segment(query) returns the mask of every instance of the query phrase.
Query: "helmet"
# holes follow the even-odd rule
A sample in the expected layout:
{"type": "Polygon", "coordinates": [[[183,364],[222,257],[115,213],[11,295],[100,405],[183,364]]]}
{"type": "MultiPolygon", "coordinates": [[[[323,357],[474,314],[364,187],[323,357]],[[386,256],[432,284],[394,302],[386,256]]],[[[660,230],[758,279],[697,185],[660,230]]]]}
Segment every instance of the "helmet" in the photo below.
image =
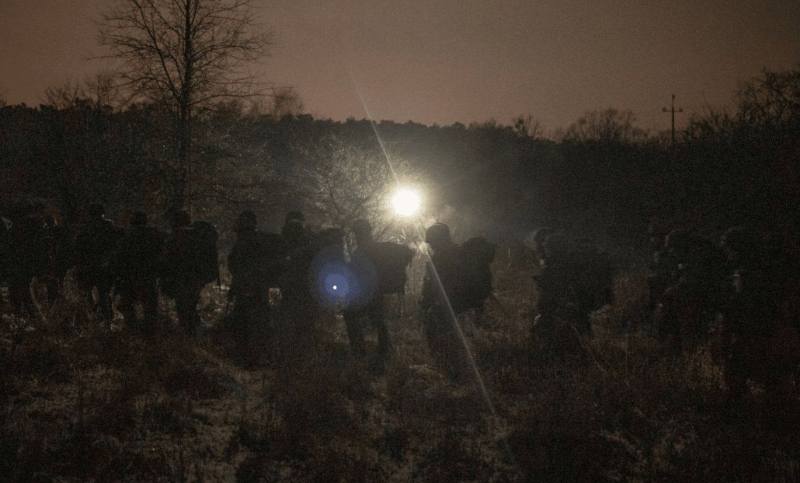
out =
{"type": "Polygon", "coordinates": [[[298,220],[289,220],[284,226],[282,230],[282,235],[286,243],[291,247],[305,246],[308,242],[307,232],[302,222],[298,220]]]}
{"type": "Polygon", "coordinates": [[[526,246],[541,256],[543,253],[543,246],[544,242],[551,234],[556,233],[556,230],[547,226],[543,226],[531,232],[525,241],[526,246]]]}
{"type": "Polygon", "coordinates": [[[446,224],[437,222],[426,230],[425,238],[425,242],[429,244],[439,244],[449,242],[451,241],[450,234],[450,229],[446,224]]]}
{"type": "Polygon", "coordinates": [[[188,211],[184,209],[180,209],[173,212],[170,217],[170,222],[172,226],[176,228],[187,227],[191,224],[191,217],[188,211]]]}
{"type": "Polygon", "coordinates": [[[257,224],[257,216],[253,211],[249,210],[245,210],[240,213],[237,219],[236,228],[236,232],[241,231],[254,230],[257,224]]]}

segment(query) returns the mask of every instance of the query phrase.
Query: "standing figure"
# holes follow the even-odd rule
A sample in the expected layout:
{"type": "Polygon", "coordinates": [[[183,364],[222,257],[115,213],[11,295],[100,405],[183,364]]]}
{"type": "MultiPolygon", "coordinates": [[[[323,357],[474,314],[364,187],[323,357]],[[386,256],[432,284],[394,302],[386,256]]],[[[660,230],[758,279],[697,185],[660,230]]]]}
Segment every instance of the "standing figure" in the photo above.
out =
{"type": "Polygon", "coordinates": [[[44,219],[45,223],[45,233],[46,245],[48,252],[45,278],[49,302],[53,303],[61,295],[63,282],[70,268],[70,263],[73,258],[72,251],[71,234],[69,229],[62,223],[57,222],[55,217],[51,214],[47,214],[44,219]]]}
{"type": "Polygon", "coordinates": [[[469,308],[463,296],[465,290],[459,254],[459,246],[452,241],[449,228],[445,223],[436,223],[426,230],[425,241],[431,248],[432,254],[426,266],[426,275],[423,282],[421,307],[423,311],[423,322],[429,349],[437,363],[454,382],[463,382],[466,376],[467,364],[465,349],[462,345],[456,325],[458,322],[455,317],[469,308]]]}
{"type": "Polygon", "coordinates": [[[159,266],[164,245],[164,235],[157,229],[149,225],[147,213],[143,211],[137,211],[132,214],[130,221],[131,228],[120,241],[116,255],[112,263],[112,268],[116,278],[115,287],[120,296],[119,308],[124,317],[126,323],[133,327],[136,323],[136,304],[141,304],[143,311],[143,321],[139,327],[142,333],[148,335],[155,335],[157,327],[158,291],[157,281],[159,273],[159,266]]]}
{"type": "Polygon", "coordinates": [[[740,226],[728,230],[723,237],[721,244],[729,264],[729,275],[727,300],[723,307],[723,321],[719,347],[715,354],[723,365],[731,402],[738,402],[749,390],[748,380],[762,384],[769,398],[782,406],[790,402],[793,389],[793,373],[800,362],[800,338],[794,325],[797,321],[784,318],[785,292],[783,288],[786,281],[781,275],[781,268],[763,254],[763,245],[755,234],[740,226]]]}
{"type": "MultiPolygon", "coordinates": [[[[282,237],[276,234],[259,232],[256,228],[257,218],[254,212],[248,210],[241,213],[237,219],[235,229],[237,239],[228,257],[228,268],[232,276],[231,287],[228,293],[229,300],[234,301],[234,309],[230,319],[234,324],[231,328],[242,345],[247,349],[247,345],[254,340],[253,335],[270,332],[270,305],[269,296],[270,288],[278,287],[284,268],[286,251],[282,237]]],[[[245,356],[252,351],[246,350],[245,356]]]]}
{"type": "MultiPolygon", "coordinates": [[[[660,225],[654,222],[648,227],[650,258],[648,280],[649,297],[648,308],[650,314],[654,312],[663,293],[677,283],[679,271],[678,266],[679,262],[674,251],[669,249],[666,244],[668,235],[660,225]]],[[[680,238],[683,231],[675,231],[669,239],[680,238]]]]}
{"type": "Polygon", "coordinates": [[[113,222],[105,217],[105,209],[101,203],[92,203],[89,208],[89,220],[86,226],[76,236],[74,253],[76,258],[75,274],[77,282],[86,295],[87,299],[93,300],[92,291],[97,289],[101,314],[109,323],[113,318],[111,291],[113,284],[113,275],[110,268],[111,260],[122,234],[121,230],[116,227],[113,222]]]}
{"type": "Polygon", "coordinates": [[[284,296],[282,303],[283,311],[288,316],[284,318],[285,325],[281,328],[282,352],[285,357],[304,359],[311,355],[319,320],[325,317],[332,317],[337,308],[341,307],[342,297],[337,283],[331,283],[332,278],[340,277],[345,266],[343,239],[344,231],[338,228],[330,228],[319,231],[309,240],[301,223],[294,221],[288,223],[284,238],[289,249],[287,260],[286,275],[283,279],[281,289],[284,296]]]}
{"type": "Polygon", "coordinates": [[[297,309],[310,306],[312,298],[308,276],[313,256],[312,240],[303,222],[295,219],[288,219],[282,229],[283,240],[287,251],[287,267],[280,286],[282,302],[285,306],[297,309]]]}
{"type": "Polygon", "coordinates": [[[543,243],[544,258],[545,262],[541,274],[535,277],[538,291],[537,308],[538,314],[533,324],[532,337],[534,345],[545,358],[562,358],[566,355],[583,357],[582,339],[591,336],[591,312],[613,302],[613,285],[614,271],[611,262],[605,255],[589,245],[575,247],[565,235],[556,232],[547,236],[543,243]]]}
{"type": "Polygon", "coordinates": [[[373,239],[371,223],[361,218],[352,225],[357,247],[351,256],[350,267],[355,279],[354,293],[344,313],[344,318],[353,355],[359,359],[365,357],[364,325],[365,321],[376,328],[378,336],[378,352],[381,363],[388,360],[391,347],[389,331],[385,319],[385,304],[384,295],[403,292],[406,281],[406,268],[414,257],[414,251],[404,245],[388,242],[377,242],[373,239]]]}
{"type": "Polygon", "coordinates": [[[654,323],[658,329],[659,336],[677,350],[689,349],[707,341],[722,305],[725,282],[725,263],[723,254],[711,241],[703,237],[675,230],[668,236],[666,245],[677,271],[677,276],[673,285],[662,293],[654,315],[654,323]]]}
{"type": "Polygon", "coordinates": [[[312,237],[305,223],[305,217],[301,211],[290,211],[285,218],[285,222],[281,230],[281,234],[285,248],[287,262],[280,288],[281,294],[281,299],[284,304],[292,304],[297,301],[291,301],[293,297],[305,300],[311,299],[308,285],[304,280],[311,261],[308,256],[310,252],[310,246],[312,237]]]}
{"type": "Polygon", "coordinates": [[[170,221],[172,232],[166,241],[162,264],[162,289],[164,294],[174,299],[179,322],[186,335],[196,337],[200,322],[197,310],[201,292],[205,285],[213,281],[218,273],[216,246],[217,235],[215,229],[209,223],[197,222],[193,227],[191,217],[186,210],[178,210],[172,214],[170,221]]]}
{"type": "Polygon", "coordinates": [[[573,256],[574,248],[565,235],[554,231],[542,241],[542,255],[540,259],[544,262],[541,273],[534,278],[538,293],[536,308],[537,314],[532,327],[532,342],[535,352],[545,360],[560,359],[566,356],[582,355],[581,338],[587,336],[591,330],[589,312],[581,309],[578,296],[580,292],[578,267],[573,256]]]}
{"type": "Polygon", "coordinates": [[[0,285],[7,283],[10,275],[11,262],[12,258],[13,234],[12,228],[13,224],[10,220],[4,217],[0,217],[0,285]]]}
{"type": "Polygon", "coordinates": [[[9,296],[13,311],[20,315],[25,313],[34,314],[34,300],[31,294],[31,284],[34,278],[39,277],[45,272],[47,264],[47,255],[44,224],[44,220],[40,214],[35,212],[27,212],[13,221],[12,232],[11,255],[9,266],[9,296]]]}

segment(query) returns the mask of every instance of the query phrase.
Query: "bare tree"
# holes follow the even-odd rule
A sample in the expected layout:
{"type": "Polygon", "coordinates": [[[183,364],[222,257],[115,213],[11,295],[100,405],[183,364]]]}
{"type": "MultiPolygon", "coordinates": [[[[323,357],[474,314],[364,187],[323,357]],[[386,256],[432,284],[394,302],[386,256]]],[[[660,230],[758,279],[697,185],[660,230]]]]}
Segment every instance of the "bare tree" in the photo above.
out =
{"type": "Polygon", "coordinates": [[[760,76],[740,85],[738,96],[738,116],[740,121],[751,126],[761,126],[798,125],[800,121],[800,66],[794,69],[783,71],[771,71],[765,70],[760,76]]]}
{"type": "MultiPolygon", "coordinates": [[[[795,139],[798,126],[800,126],[800,65],[792,69],[783,71],[774,71],[764,70],[762,75],[741,83],[736,97],[736,109],[733,113],[708,107],[704,112],[692,116],[683,134],[685,139],[693,141],[705,140],[710,142],[731,141],[736,138],[740,139],[767,134],[771,136],[782,132],[788,135],[788,139],[795,139]]],[[[792,144],[781,143],[784,148],[792,144]]]]}
{"type": "Polygon", "coordinates": [[[84,81],[83,95],[89,99],[96,108],[104,108],[106,107],[117,108],[124,104],[124,100],[117,81],[117,75],[111,71],[102,71],[89,78],[84,81]]]}
{"type": "Polygon", "coordinates": [[[81,101],[85,99],[85,91],[84,86],[74,81],[69,77],[58,85],[49,87],[44,90],[44,103],[57,109],[69,109],[78,105],[81,101]]]}
{"type": "Polygon", "coordinates": [[[58,85],[45,88],[44,100],[46,104],[60,110],[74,107],[83,96],[82,88],[79,84],[68,78],[58,85]]]}
{"type": "Polygon", "coordinates": [[[248,115],[256,117],[266,115],[278,120],[287,115],[291,115],[296,116],[304,112],[305,107],[300,96],[293,87],[289,86],[273,88],[271,94],[256,100],[252,103],[248,115]]]}
{"type": "Polygon", "coordinates": [[[116,108],[122,105],[122,100],[119,87],[115,81],[115,74],[109,71],[103,71],[87,78],[81,83],[76,82],[69,78],[65,79],[61,84],[46,88],[44,98],[45,104],[60,110],[73,108],[79,106],[90,106],[96,109],[107,108],[116,108]]]}
{"type": "Polygon", "coordinates": [[[381,151],[358,145],[331,134],[319,140],[309,142],[305,147],[298,147],[299,154],[291,180],[293,199],[302,201],[312,217],[327,225],[342,227],[348,227],[359,218],[370,219],[377,232],[383,236],[397,228],[394,214],[390,210],[389,201],[394,190],[401,184],[417,185],[418,180],[406,161],[395,158],[389,163],[381,151]]]}
{"type": "Polygon", "coordinates": [[[161,104],[173,113],[177,148],[174,182],[173,205],[190,204],[192,197],[192,156],[193,140],[192,129],[195,117],[206,107],[224,98],[249,96],[262,91],[262,84],[248,68],[265,54],[273,39],[271,32],[260,28],[255,21],[253,0],[115,0],[115,7],[102,16],[100,42],[109,49],[109,57],[121,59],[123,85],[131,89],[133,97],[161,104]]]}
{"type": "Polygon", "coordinates": [[[0,87],[0,108],[4,108],[7,104],[6,96],[7,92],[6,90],[0,87]]]}
{"type": "Polygon", "coordinates": [[[530,137],[536,139],[544,137],[544,128],[539,120],[533,118],[531,114],[526,115],[521,115],[514,118],[514,129],[520,137],[530,137]]]}
{"type": "Polygon", "coordinates": [[[272,96],[272,101],[269,115],[275,119],[279,119],[286,115],[296,115],[301,114],[304,110],[304,105],[299,95],[292,87],[279,88],[274,90],[272,96]]]}
{"type": "Polygon", "coordinates": [[[601,110],[588,111],[574,123],[569,126],[563,136],[564,141],[584,142],[588,141],[607,142],[636,142],[644,140],[647,136],[647,132],[634,126],[636,116],[630,111],[622,111],[612,108],[601,110]]]}

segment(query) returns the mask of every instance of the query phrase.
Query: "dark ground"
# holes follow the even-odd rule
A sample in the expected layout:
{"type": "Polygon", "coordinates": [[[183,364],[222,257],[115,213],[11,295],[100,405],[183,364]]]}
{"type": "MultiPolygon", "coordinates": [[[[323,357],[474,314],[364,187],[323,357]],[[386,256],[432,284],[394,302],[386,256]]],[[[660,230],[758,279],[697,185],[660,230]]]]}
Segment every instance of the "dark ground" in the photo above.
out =
{"type": "MultiPolygon", "coordinates": [[[[0,328],[0,402],[0,473],[8,481],[608,481],[798,481],[800,477],[800,435],[797,410],[771,406],[760,388],[754,385],[747,399],[733,408],[727,401],[722,372],[704,347],[674,357],[645,334],[645,271],[633,264],[618,276],[616,305],[594,314],[595,339],[588,341],[586,361],[545,365],[533,362],[527,345],[535,294],[530,268],[516,266],[500,255],[494,266],[497,296],[503,307],[491,301],[483,324],[468,340],[497,418],[474,385],[452,385],[432,364],[415,314],[413,295],[405,301],[405,314],[390,319],[395,355],[383,374],[350,360],[343,321],[332,316],[318,320],[310,347],[278,354],[266,344],[255,367],[243,365],[234,345],[216,330],[225,308],[223,295],[208,286],[201,305],[207,332],[195,342],[173,335],[149,343],[126,328],[110,331],[88,314],[71,289],[54,307],[42,303],[40,317],[25,324],[5,315],[0,328]]],[[[367,353],[377,352],[373,333],[367,353]]]]}

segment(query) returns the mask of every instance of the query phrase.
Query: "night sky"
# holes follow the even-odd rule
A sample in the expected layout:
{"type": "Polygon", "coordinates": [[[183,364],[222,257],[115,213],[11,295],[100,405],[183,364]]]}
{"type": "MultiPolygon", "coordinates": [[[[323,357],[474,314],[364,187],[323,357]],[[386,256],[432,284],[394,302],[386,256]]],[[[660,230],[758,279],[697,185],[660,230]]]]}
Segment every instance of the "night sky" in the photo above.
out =
{"type": "MultiPolygon", "coordinates": [[[[800,60],[800,3],[796,0],[673,0],[666,2],[623,0],[513,0],[491,1],[463,0],[264,0],[259,16],[278,33],[278,42],[263,67],[266,81],[296,87],[311,115],[338,120],[366,117],[356,86],[375,119],[443,124],[481,122],[493,118],[507,125],[515,115],[531,114],[549,130],[575,121],[585,110],[611,107],[633,110],[642,128],[669,129],[669,115],[661,112],[673,92],[688,113],[729,104],[738,82],[759,74],[762,68],[778,69],[795,67],[800,60]]],[[[10,103],[40,104],[45,89],[103,68],[106,61],[89,60],[101,52],[96,42],[96,19],[102,0],[0,0],[0,86],[10,103]]]]}

